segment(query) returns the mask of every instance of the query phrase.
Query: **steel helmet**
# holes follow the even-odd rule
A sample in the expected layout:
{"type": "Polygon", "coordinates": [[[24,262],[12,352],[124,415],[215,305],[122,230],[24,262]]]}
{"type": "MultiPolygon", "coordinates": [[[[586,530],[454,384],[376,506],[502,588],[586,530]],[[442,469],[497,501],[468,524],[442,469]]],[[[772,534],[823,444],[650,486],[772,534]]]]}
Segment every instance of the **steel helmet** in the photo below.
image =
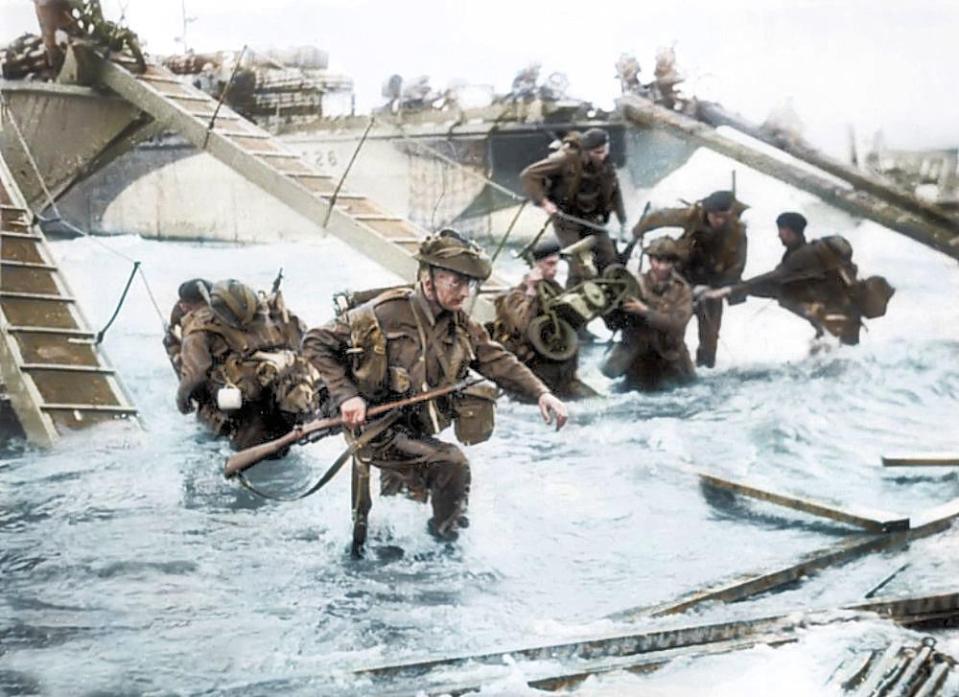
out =
{"type": "Polygon", "coordinates": [[[210,307],[214,314],[220,319],[234,328],[242,328],[251,323],[256,315],[259,303],[256,293],[249,287],[241,282],[234,279],[229,279],[215,283],[210,294],[210,307]]]}
{"type": "Polygon", "coordinates": [[[647,256],[653,258],[679,260],[682,256],[680,248],[676,241],[670,237],[664,236],[653,240],[644,250],[647,256]]]}
{"type": "Polygon", "coordinates": [[[492,272],[492,264],[486,254],[474,243],[452,229],[443,229],[435,235],[427,237],[421,245],[415,258],[423,265],[452,271],[475,279],[486,280],[492,272]]]}

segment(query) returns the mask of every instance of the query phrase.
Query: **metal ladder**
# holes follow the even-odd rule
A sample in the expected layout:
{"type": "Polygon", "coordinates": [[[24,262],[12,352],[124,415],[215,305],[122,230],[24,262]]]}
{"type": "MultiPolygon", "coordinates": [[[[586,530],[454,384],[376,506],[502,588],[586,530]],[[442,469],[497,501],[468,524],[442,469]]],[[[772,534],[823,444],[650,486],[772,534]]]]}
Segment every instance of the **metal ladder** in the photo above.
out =
{"type": "MultiPolygon", "coordinates": [[[[209,153],[256,185],[319,225],[325,218],[337,184],[335,177],[322,173],[296,153],[291,152],[269,134],[221,104],[217,111],[217,102],[201,91],[183,82],[165,68],[149,65],[143,74],[134,74],[118,63],[91,55],[90,62],[99,61],[99,82],[167,127],[177,131],[198,149],[209,153]]],[[[409,221],[388,213],[364,195],[341,191],[337,196],[326,230],[388,270],[408,280],[413,280],[418,264],[414,256],[425,234],[409,221]]],[[[509,286],[500,279],[490,278],[474,308],[474,315],[481,320],[493,319],[494,311],[490,296],[505,291],[509,286]]]]}
{"type": "Polygon", "coordinates": [[[95,337],[59,269],[39,227],[32,224],[32,216],[5,162],[0,157],[0,373],[5,391],[22,432],[31,443],[47,447],[65,432],[108,420],[133,418],[137,414],[115,372],[94,342],[95,337]]]}

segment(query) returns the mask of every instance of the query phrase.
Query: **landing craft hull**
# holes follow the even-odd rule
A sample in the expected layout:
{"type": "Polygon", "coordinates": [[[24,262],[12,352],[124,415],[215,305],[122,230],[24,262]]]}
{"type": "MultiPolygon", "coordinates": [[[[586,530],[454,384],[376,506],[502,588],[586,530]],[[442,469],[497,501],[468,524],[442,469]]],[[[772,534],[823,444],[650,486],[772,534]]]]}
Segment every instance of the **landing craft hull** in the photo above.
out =
{"type": "MultiPolygon", "coordinates": [[[[176,136],[167,136],[129,151],[69,192],[60,204],[61,212],[77,224],[100,234],[136,233],[145,237],[260,242],[309,238],[317,233],[315,222],[279,207],[254,186],[211,157],[197,151],[176,136]]],[[[481,237],[500,235],[514,215],[519,202],[486,183],[483,178],[490,172],[492,181],[520,195],[519,172],[528,164],[549,154],[549,144],[571,128],[586,129],[593,123],[552,125],[490,124],[457,128],[451,136],[446,129],[419,129],[407,139],[390,129],[375,129],[364,144],[344,184],[344,190],[374,196],[387,209],[427,229],[453,224],[481,237]]],[[[659,131],[628,128],[616,121],[600,123],[610,131],[613,153],[626,193],[648,188],[686,162],[695,148],[659,131]]],[[[318,131],[280,136],[286,145],[325,172],[339,178],[355,152],[362,130],[318,131]]],[[[513,232],[517,240],[531,237],[542,226],[543,216],[539,210],[528,208],[513,232]]]]}

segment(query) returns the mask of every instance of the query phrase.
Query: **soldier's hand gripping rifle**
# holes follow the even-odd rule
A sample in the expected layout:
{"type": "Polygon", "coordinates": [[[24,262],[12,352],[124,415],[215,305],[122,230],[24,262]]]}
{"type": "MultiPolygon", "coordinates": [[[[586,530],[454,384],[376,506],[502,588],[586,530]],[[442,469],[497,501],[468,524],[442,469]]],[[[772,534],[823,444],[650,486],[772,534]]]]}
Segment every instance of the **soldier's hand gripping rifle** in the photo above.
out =
{"type": "MultiPolygon", "coordinates": [[[[316,441],[339,432],[344,424],[343,418],[339,416],[314,420],[298,426],[285,435],[271,441],[239,451],[228,458],[225,465],[224,474],[226,478],[232,478],[261,461],[270,457],[297,443],[305,444],[316,441]]],[[[463,390],[482,381],[482,378],[471,378],[452,385],[417,394],[412,397],[385,404],[372,407],[367,411],[367,418],[376,416],[431,400],[463,390]]]]}

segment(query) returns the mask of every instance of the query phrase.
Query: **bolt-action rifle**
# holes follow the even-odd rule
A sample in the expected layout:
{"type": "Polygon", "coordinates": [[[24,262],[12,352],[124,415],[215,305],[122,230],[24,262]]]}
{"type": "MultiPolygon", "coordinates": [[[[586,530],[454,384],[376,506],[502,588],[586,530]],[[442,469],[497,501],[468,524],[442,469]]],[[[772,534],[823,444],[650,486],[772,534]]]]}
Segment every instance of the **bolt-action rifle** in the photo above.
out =
{"type": "MultiPolygon", "coordinates": [[[[339,432],[344,426],[343,417],[329,417],[315,420],[299,425],[285,435],[271,441],[239,451],[228,458],[225,465],[224,474],[226,478],[231,478],[260,462],[282,451],[293,444],[304,444],[316,441],[339,432]]],[[[428,401],[463,390],[482,381],[482,378],[471,378],[452,385],[424,392],[408,398],[385,404],[372,407],[366,412],[368,418],[428,401]]]]}

